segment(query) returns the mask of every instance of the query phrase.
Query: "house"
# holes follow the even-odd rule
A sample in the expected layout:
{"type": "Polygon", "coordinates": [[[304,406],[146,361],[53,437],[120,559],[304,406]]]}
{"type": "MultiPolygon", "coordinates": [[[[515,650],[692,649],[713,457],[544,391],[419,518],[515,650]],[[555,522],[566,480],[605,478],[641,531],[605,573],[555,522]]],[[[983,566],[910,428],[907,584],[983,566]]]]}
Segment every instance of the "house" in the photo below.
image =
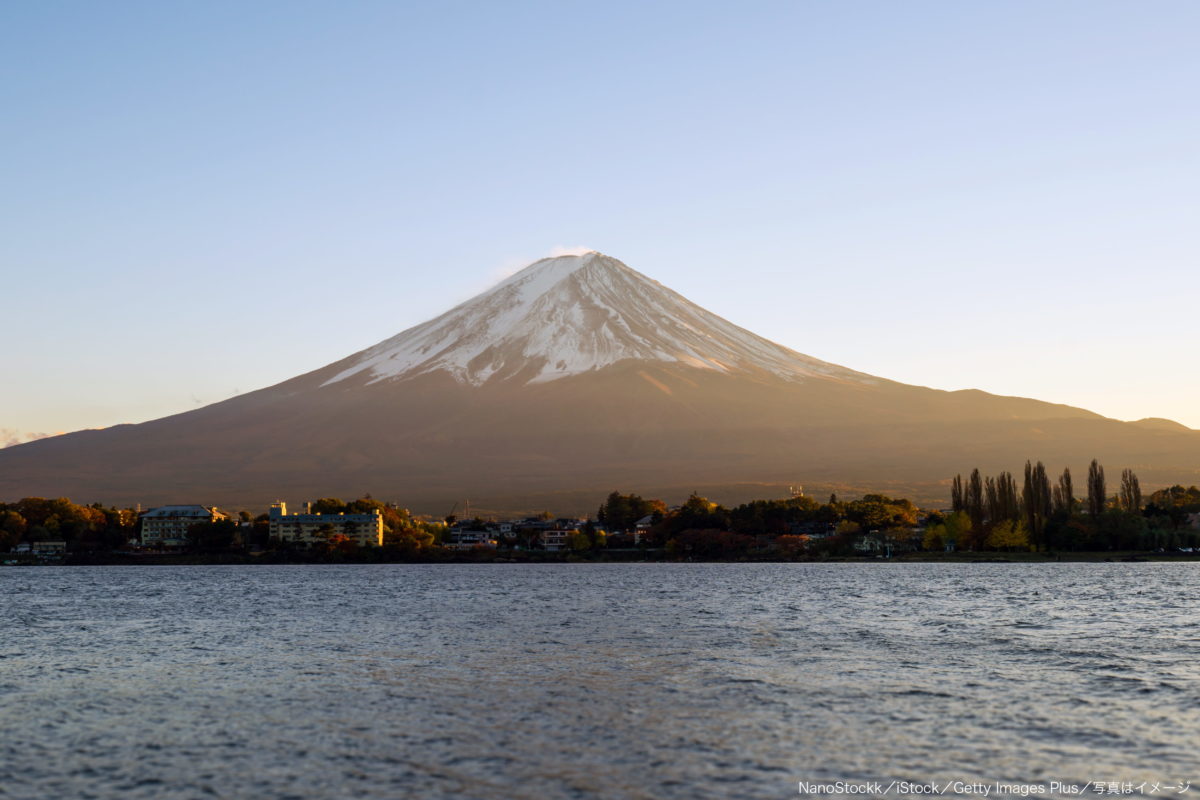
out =
{"type": "Polygon", "coordinates": [[[798,536],[806,536],[812,540],[822,540],[832,538],[836,533],[836,527],[834,524],[825,522],[795,522],[788,525],[788,534],[798,536]]]}
{"type": "Polygon", "coordinates": [[[309,544],[328,541],[332,536],[344,536],[361,546],[383,546],[383,524],[381,511],[375,509],[368,513],[350,513],[324,514],[311,512],[311,503],[305,503],[305,512],[288,514],[286,503],[280,501],[271,505],[269,512],[269,536],[281,542],[309,544]]]}
{"type": "Polygon", "coordinates": [[[463,526],[449,528],[443,536],[442,545],[448,549],[457,550],[469,550],[478,547],[496,548],[499,541],[495,538],[498,531],[485,526],[481,528],[470,528],[463,526]]]}
{"type": "Polygon", "coordinates": [[[641,544],[645,540],[654,524],[653,515],[647,515],[636,521],[633,533],[633,541],[635,545],[641,544]]]}
{"type": "Polygon", "coordinates": [[[878,531],[872,531],[856,538],[853,545],[855,551],[865,554],[879,553],[884,550],[884,542],[883,538],[878,531]]]}
{"type": "Polygon", "coordinates": [[[151,509],[141,514],[141,542],[144,546],[161,547],[180,547],[187,543],[187,533],[190,526],[201,522],[215,522],[225,520],[230,517],[215,507],[208,507],[200,505],[169,505],[151,509]]]}
{"type": "MultiPolygon", "coordinates": [[[[53,560],[61,560],[66,554],[66,542],[59,540],[47,541],[25,542],[18,543],[11,551],[14,555],[32,556],[43,562],[53,560]]],[[[19,563],[16,561],[7,561],[4,563],[19,563]]]]}
{"type": "Polygon", "coordinates": [[[550,551],[562,551],[570,548],[571,544],[571,537],[575,534],[579,532],[578,528],[555,527],[541,532],[540,539],[543,549],[550,551]]]}

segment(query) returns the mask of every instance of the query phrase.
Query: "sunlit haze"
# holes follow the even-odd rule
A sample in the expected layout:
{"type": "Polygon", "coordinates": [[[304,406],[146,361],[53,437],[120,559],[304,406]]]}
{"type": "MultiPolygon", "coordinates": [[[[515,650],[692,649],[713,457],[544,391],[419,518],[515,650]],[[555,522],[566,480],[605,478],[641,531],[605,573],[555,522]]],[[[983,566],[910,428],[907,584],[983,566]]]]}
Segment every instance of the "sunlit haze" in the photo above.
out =
{"type": "Polygon", "coordinates": [[[1180,2],[726,4],[72,3],[8,3],[0,9],[4,149],[0,153],[0,262],[5,302],[0,322],[6,377],[0,397],[0,446],[40,434],[148,420],[264,387],[342,358],[449,309],[542,256],[600,250],[744,328],[813,357],[895,380],[946,389],[975,388],[1084,407],[1118,419],[1166,417],[1200,429],[1200,375],[1186,355],[1195,338],[1200,258],[1200,51],[1195,44],[1200,4],[1180,2]]]}

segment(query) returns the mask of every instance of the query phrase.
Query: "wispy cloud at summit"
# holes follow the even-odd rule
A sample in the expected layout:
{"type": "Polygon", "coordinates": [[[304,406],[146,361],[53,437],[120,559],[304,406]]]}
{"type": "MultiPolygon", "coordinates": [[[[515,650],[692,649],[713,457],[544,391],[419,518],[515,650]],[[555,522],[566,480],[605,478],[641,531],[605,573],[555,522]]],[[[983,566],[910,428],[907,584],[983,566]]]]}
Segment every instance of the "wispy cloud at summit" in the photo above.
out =
{"type": "Polygon", "coordinates": [[[8,447],[53,436],[60,434],[56,434],[41,432],[23,432],[17,429],[5,428],[0,428],[0,448],[8,447]]]}

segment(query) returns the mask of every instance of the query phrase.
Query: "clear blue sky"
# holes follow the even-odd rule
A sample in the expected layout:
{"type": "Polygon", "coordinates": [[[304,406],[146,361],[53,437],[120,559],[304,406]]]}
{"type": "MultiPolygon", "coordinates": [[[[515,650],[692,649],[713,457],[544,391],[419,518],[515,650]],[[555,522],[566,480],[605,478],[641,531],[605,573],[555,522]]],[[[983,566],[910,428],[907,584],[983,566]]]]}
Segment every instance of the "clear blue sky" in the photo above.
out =
{"type": "Polygon", "coordinates": [[[1200,317],[1200,6],[1194,2],[846,2],[728,3],[24,2],[0,4],[0,274],[2,278],[0,430],[50,432],[144,420],[259,388],[326,364],[432,316],[486,287],[504,271],[563,246],[588,246],[611,254],[727,318],[804,353],[890,378],[948,389],[973,387],[1083,406],[1122,419],[1164,415],[1200,428],[1200,373],[1191,357],[1200,317]]]}

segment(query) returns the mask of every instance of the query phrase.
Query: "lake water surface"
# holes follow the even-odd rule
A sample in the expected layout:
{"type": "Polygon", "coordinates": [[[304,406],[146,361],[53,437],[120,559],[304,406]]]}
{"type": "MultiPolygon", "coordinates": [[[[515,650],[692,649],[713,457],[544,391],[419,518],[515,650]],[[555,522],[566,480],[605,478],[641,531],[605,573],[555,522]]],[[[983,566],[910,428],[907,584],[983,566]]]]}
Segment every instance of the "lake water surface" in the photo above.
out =
{"type": "Polygon", "coordinates": [[[1200,564],[1140,564],[688,564],[6,568],[0,572],[0,796],[16,798],[777,798],[796,797],[799,781],[1159,782],[1162,797],[1189,780],[1200,795],[1200,564]]]}

